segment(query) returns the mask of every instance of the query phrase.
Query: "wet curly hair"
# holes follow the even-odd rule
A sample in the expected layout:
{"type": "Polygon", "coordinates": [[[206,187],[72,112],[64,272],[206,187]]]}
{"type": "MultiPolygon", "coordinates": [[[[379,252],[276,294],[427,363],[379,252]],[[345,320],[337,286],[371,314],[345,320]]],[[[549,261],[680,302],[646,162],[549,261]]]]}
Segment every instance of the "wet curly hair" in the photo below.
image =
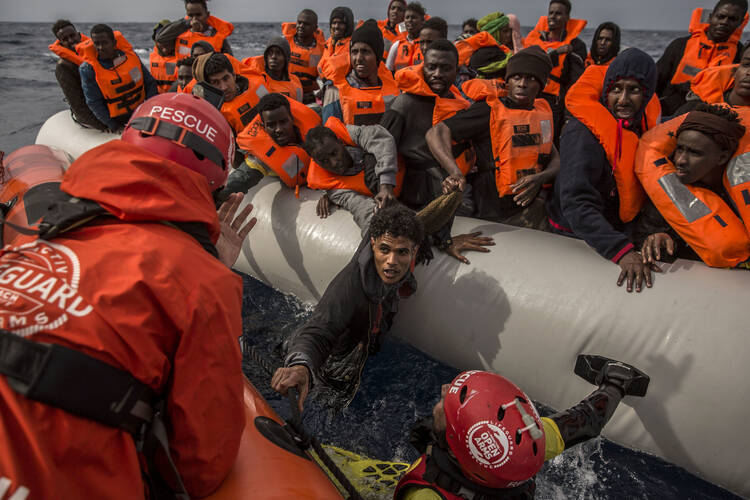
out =
{"type": "Polygon", "coordinates": [[[386,234],[386,233],[396,238],[401,237],[405,237],[416,244],[420,244],[424,238],[424,228],[422,223],[416,215],[416,213],[403,205],[398,204],[379,210],[371,219],[369,230],[371,238],[376,239],[386,234]]]}

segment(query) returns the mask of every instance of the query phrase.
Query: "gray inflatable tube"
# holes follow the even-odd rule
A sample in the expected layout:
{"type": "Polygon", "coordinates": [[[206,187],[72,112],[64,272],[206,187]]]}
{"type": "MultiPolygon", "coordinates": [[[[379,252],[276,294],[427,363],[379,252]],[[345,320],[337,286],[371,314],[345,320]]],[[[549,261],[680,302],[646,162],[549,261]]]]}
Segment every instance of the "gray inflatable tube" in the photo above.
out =
{"type": "MultiPolygon", "coordinates": [[[[599,354],[635,365],[652,377],[646,398],[626,397],[603,433],[612,441],[654,454],[744,496],[750,496],[750,434],[744,432],[750,401],[748,378],[750,283],[747,271],[710,269],[701,263],[679,260],[663,267],[664,273],[656,276],[653,288],[630,294],[615,285],[619,269],[578,240],[466,218],[456,218],[453,234],[481,231],[497,242],[490,254],[469,253],[470,266],[439,253],[429,266],[416,269],[419,291],[401,304],[394,332],[424,352],[458,368],[494,370],[512,379],[534,399],[559,409],[580,401],[593,388],[571,372],[579,353],[599,354]]],[[[360,232],[347,212],[338,209],[325,221],[315,216],[315,204],[321,193],[303,189],[299,200],[276,180],[266,179],[248,193],[245,201],[253,203],[258,223],[244,244],[235,268],[278,289],[313,303],[320,298],[329,282],[349,260],[360,240],[360,232]]],[[[53,116],[42,129],[36,142],[61,147],[74,156],[114,136],[80,129],[66,113],[53,116]]]]}

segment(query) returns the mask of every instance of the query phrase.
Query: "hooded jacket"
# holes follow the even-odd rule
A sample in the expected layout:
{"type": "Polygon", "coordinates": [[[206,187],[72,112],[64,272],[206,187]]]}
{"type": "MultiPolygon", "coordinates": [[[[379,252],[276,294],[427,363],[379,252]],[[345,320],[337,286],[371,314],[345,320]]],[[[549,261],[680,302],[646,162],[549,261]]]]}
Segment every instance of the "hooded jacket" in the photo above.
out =
{"type": "Polygon", "coordinates": [[[592,39],[591,49],[587,58],[586,59],[586,66],[593,64],[602,65],[610,63],[620,52],[621,40],[621,30],[617,24],[610,22],[604,22],[598,26],[592,39]],[[594,57],[593,53],[595,49],[596,43],[600,35],[602,30],[608,30],[613,32],[613,42],[608,52],[603,57],[594,57]]]}
{"type": "Polygon", "coordinates": [[[315,379],[343,393],[350,402],[357,390],[361,373],[368,356],[377,352],[384,336],[389,332],[398,308],[399,297],[408,297],[416,291],[416,280],[410,271],[399,284],[390,286],[384,284],[377,273],[368,230],[352,259],[330,283],[309,320],[295,332],[289,342],[285,366],[303,365],[309,368],[315,379]]]}
{"type": "Polygon", "coordinates": [[[346,26],[346,30],[342,38],[334,40],[332,35],[326,40],[325,47],[318,66],[318,72],[320,77],[324,79],[331,79],[329,74],[335,71],[335,67],[338,63],[329,64],[328,60],[337,56],[345,57],[348,61],[349,51],[350,39],[354,30],[354,15],[352,10],[347,7],[336,7],[331,11],[330,22],[334,19],[344,19],[346,26]]]}
{"type": "MultiPolygon", "coordinates": [[[[219,236],[219,222],[206,179],[199,174],[118,139],[91,150],[74,162],[63,178],[61,191],[97,202],[113,215],[75,229],[49,241],[35,240],[22,248],[0,250],[3,290],[23,289],[27,299],[8,304],[0,314],[5,328],[34,341],[61,344],[122,369],[166,398],[166,411],[172,455],[190,496],[201,497],[214,491],[229,472],[235,460],[244,423],[241,357],[236,339],[241,333],[241,280],[201,246],[191,235],[161,221],[202,223],[214,243],[219,236]],[[28,280],[13,279],[14,274],[28,280]]],[[[132,499],[145,497],[138,457],[132,435],[18,395],[0,375],[0,469],[15,490],[22,485],[30,489],[30,498],[91,498],[132,499]]],[[[72,394],[87,390],[83,387],[69,387],[72,394]]]]}
{"type": "MultiPolygon", "coordinates": [[[[555,182],[554,195],[549,199],[547,208],[552,226],[561,232],[583,239],[602,256],[616,262],[633,248],[628,227],[620,217],[620,199],[614,173],[606,151],[596,134],[575,117],[571,117],[561,134],[560,151],[561,168],[555,182]]],[[[600,102],[606,107],[606,95],[613,84],[623,78],[633,78],[641,82],[644,89],[644,106],[633,122],[640,125],[646,106],[655,92],[656,82],[656,68],[652,58],[639,49],[629,49],[620,54],[610,65],[605,76],[600,102]]],[[[643,131],[637,124],[632,129],[639,137],[643,131]]],[[[608,136],[607,140],[617,140],[608,136]]]]}
{"type": "Polygon", "coordinates": [[[274,36],[269,40],[262,56],[248,57],[241,62],[249,68],[249,69],[263,75],[264,84],[269,93],[273,92],[280,93],[294,100],[301,102],[303,97],[303,87],[299,78],[295,75],[290,73],[289,66],[291,52],[289,43],[286,38],[279,36],[274,36]],[[285,65],[281,72],[282,74],[282,79],[278,80],[272,77],[266,70],[268,52],[273,47],[277,47],[285,54],[285,65]]]}

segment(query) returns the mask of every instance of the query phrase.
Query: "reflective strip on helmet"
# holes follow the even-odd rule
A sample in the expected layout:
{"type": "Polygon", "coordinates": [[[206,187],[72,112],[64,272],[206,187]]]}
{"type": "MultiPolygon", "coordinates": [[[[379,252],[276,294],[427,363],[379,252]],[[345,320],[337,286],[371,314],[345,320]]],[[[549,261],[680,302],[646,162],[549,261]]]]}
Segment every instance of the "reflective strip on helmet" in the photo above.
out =
{"type": "Polygon", "coordinates": [[[670,173],[661,177],[658,182],[669,198],[689,223],[691,223],[711,213],[710,209],[689,190],[677,177],[677,173],[670,173]]]}
{"type": "Polygon", "coordinates": [[[283,169],[291,179],[296,180],[300,170],[300,166],[301,162],[296,154],[292,154],[283,164],[282,167],[283,169]]]}
{"type": "Polygon", "coordinates": [[[750,182],[750,152],[738,156],[732,159],[727,168],[726,173],[730,186],[734,187],[745,183],[750,182]]]}

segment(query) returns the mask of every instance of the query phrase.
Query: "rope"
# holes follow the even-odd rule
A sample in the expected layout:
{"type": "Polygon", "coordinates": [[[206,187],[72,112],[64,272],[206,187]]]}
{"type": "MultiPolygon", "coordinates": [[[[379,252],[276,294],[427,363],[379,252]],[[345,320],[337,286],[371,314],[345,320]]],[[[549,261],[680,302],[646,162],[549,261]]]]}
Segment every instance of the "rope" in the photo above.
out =
{"type": "MultiPolygon", "coordinates": [[[[295,388],[288,389],[288,396],[293,418],[287,421],[287,429],[299,444],[301,449],[306,452],[311,446],[324,465],[347,493],[350,500],[362,500],[361,495],[327,453],[315,436],[310,435],[305,429],[302,422],[302,416],[299,409],[297,392],[295,388]]],[[[253,361],[271,378],[275,371],[272,366],[268,363],[254,346],[249,346],[243,336],[240,342],[243,353],[248,354],[253,361]]]]}

